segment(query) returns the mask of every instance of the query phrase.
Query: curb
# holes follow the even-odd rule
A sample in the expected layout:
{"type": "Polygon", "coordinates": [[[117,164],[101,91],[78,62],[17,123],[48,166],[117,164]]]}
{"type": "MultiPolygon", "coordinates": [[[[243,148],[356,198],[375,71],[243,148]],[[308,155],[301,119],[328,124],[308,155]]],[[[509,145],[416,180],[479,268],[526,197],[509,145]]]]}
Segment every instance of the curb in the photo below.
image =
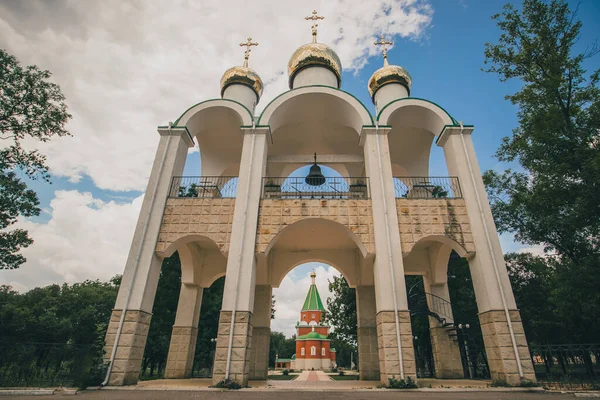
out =
{"type": "MultiPolygon", "coordinates": [[[[243,388],[238,390],[241,392],[303,392],[307,391],[314,392],[411,392],[427,392],[431,393],[450,392],[546,392],[542,387],[527,388],[428,388],[406,389],[361,388],[280,388],[258,387],[256,388],[243,388]]],[[[230,391],[234,392],[237,390],[231,390],[215,388],[209,388],[203,387],[199,388],[187,387],[138,387],[134,386],[128,387],[109,386],[101,388],[89,388],[84,391],[101,390],[145,391],[185,391],[208,392],[223,392],[230,391]]]]}
{"type": "Polygon", "coordinates": [[[18,395],[27,396],[44,396],[53,395],[57,389],[4,389],[0,391],[0,396],[20,396],[18,395]]]}

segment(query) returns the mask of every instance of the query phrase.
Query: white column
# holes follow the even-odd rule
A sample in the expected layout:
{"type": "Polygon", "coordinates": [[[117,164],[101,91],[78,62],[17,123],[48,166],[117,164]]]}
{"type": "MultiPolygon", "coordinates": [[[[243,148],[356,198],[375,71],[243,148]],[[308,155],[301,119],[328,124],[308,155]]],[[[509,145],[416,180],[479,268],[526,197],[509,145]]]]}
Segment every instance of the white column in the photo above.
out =
{"type": "Polygon", "coordinates": [[[536,381],[521,320],[511,287],[499,239],[471,138],[473,127],[446,127],[436,144],[443,147],[449,174],[458,177],[470,222],[476,253],[469,261],[469,265],[477,301],[482,332],[492,379],[502,379],[511,384],[517,384],[523,379],[536,381]]]}
{"type": "Polygon", "coordinates": [[[389,150],[388,138],[389,128],[364,128],[363,133],[363,141],[366,173],[369,178],[369,182],[375,234],[375,249],[376,255],[374,269],[377,311],[394,311],[393,285],[395,287],[397,306],[398,310],[408,310],[407,299],[405,285],[403,260],[400,242],[400,237],[393,179],[389,150]],[[391,267],[393,267],[394,280],[392,280],[392,274],[391,267]]]}
{"type": "Polygon", "coordinates": [[[458,177],[462,195],[465,202],[476,250],[476,254],[469,262],[477,299],[478,307],[480,313],[490,310],[503,310],[503,304],[494,265],[497,267],[508,309],[517,309],[507,272],[502,250],[480,170],[471,139],[472,127],[464,128],[462,136],[459,127],[447,127],[436,144],[443,147],[449,175],[458,177]],[[469,167],[469,161],[472,172],[472,177],[469,167]],[[486,226],[488,231],[486,236],[486,226]]]}
{"type": "Polygon", "coordinates": [[[185,283],[182,282],[175,321],[172,332],[165,374],[165,378],[187,378],[191,377],[195,353],[198,330],[198,326],[203,292],[203,288],[195,284],[185,283]]]}
{"type": "Polygon", "coordinates": [[[255,244],[258,215],[262,186],[262,179],[266,166],[269,128],[255,129],[250,128],[245,130],[232,229],[226,272],[226,277],[213,375],[213,382],[217,383],[227,377],[232,380],[236,380],[245,385],[248,379],[250,342],[252,333],[252,315],[254,302],[256,275],[255,244]],[[230,335],[232,325],[235,329],[230,335]],[[233,313],[235,318],[232,324],[233,313]]]}
{"type": "Polygon", "coordinates": [[[142,358],[151,317],[151,313],[159,277],[162,261],[155,253],[156,244],[164,210],[173,176],[181,175],[186,161],[188,148],[193,146],[193,141],[186,128],[174,128],[162,127],[157,130],[161,136],[143,202],[116,302],[106,336],[106,356],[109,360],[113,355],[113,345],[117,339],[117,349],[110,371],[109,385],[133,384],[137,382],[142,358]],[[125,308],[127,311],[124,317],[121,311],[125,308]]]}
{"type": "Polygon", "coordinates": [[[250,366],[249,379],[262,380],[266,380],[268,375],[268,370],[270,339],[271,307],[272,303],[272,287],[268,285],[257,285],[255,291],[255,297],[253,317],[252,344],[250,354],[250,366]]]}
{"type": "Polygon", "coordinates": [[[380,379],[385,385],[389,377],[403,378],[410,377],[416,379],[416,370],[411,326],[406,293],[402,253],[388,140],[389,128],[364,128],[362,134],[361,141],[364,147],[365,166],[369,182],[372,205],[375,244],[374,281],[377,316],[376,321],[377,325],[380,373],[380,379]]]}

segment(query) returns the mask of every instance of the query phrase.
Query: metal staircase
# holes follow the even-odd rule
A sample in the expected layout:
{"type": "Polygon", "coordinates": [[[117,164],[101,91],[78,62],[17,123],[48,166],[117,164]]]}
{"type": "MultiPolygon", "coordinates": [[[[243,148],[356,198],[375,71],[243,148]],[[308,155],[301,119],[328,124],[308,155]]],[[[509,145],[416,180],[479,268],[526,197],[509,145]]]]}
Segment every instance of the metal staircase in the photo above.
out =
{"type": "Polygon", "coordinates": [[[411,317],[422,315],[427,315],[436,319],[444,329],[448,335],[459,347],[465,378],[485,378],[489,376],[489,371],[484,351],[480,351],[480,347],[472,337],[468,330],[469,325],[456,324],[452,316],[452,308],[450,302],[438,296],[431,293],[417,291],[416,293],[409,293],[408,300],[408,305],[411,317]]]}

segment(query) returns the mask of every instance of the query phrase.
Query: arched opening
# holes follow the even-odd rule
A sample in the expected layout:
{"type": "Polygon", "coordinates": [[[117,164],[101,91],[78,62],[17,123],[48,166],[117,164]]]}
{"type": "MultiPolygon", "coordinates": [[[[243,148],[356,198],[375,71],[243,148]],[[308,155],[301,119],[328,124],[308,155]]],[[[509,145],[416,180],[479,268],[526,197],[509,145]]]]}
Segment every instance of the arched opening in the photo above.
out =
{"type": "Polygon", "coordinates": [[[457,242],[445,236],[430,235],[417,242],[410,253],[404,257],[405,269],[410,276],[406,276],[408,302],[411,315],[417,373],[419,377],[489,379],[489,370],[478,316],[477,307],[468,261],[472,254],[457,242]]]}
{"type": "Polygon", "coordinates": [[[160,255],[165,257],[162,264],[153,305],[153,313],[142,363],[141,379],[204,377],[210,377],[222,297],[227,259],[214,241],[210,237],[199,235],[188,235],[179,238],[169,245],[160,255]]]}
{"type": "Polygon", "coordinates": [[[293,376],[307,370],[321,370],[335,375],[339,369],[344,369],[347,374],[358,379],[357,371],[358,361],[357,332],[357,301],[355,289],[351,288],[341,272],[331,265],[321,262],[303,262],[289,270],[273,293],[274,317],[271,323],[271,339],[269,366],[272,370],[269,375],[269,379],[281,379],[281,371],[286,370],[293,376]]]}
{"type": "Polygon", "coordinates": [[[456,125],[456,121],[442,108],[436,104],[423,99],[407,98],[394,101],[382,109],[378,116],[380,125],[386,125],[391,127],[389,134],[390,157],[394,176],[400,178],[431,177],[444,177],[449,174],[445,163],[442,149],[434,145],[434,141],[441,133],[445,126],[456,125]]]}

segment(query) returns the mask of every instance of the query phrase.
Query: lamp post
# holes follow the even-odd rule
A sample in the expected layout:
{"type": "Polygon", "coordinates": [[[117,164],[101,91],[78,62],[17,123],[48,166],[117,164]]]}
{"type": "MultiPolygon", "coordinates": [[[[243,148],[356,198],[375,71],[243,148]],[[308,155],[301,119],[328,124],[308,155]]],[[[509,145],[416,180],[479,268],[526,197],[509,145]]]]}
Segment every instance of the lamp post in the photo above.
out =
{"type": "Polygon", "coordinates": [[[473,379],[474,373],[471,360],[470,358],[469,351],[468,343],[466,339],[466,335],[469,334],[465,331],[470,328],[469,324],[462,325],[464,324],[459,324],[458,327],[462,334],[461,335],[462,338],[465,351],[465,355],[467,362],[468,371],[469,375],[469,379],[473,379]]]}

